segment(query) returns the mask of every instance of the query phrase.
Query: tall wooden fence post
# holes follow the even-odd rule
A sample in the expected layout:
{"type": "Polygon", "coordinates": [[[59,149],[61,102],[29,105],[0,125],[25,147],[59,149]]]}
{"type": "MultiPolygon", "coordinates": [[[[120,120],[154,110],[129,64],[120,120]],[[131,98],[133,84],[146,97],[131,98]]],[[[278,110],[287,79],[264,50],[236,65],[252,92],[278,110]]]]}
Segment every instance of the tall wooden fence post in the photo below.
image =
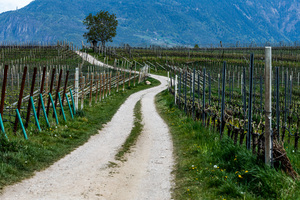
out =
{"type": "MultiPolygon", "coordinates": [[[[56,110],[58,99],[58,95],[60,88],[61,83],[62,75],[63,70],[61,68],[59,75],[57,86],[56,92],[54,106],[56,110]]],[[[53,113],[53,117],[55,117],[55,113],[53,113]]]]}
{"type": "Polygon", "coordinates": [[[69,70],[67,70],[66,75],[65,83],[63,92],[62,101],[62,105],[64,105],[65,95],[64,95],[67,91],[67,87],[69,74],[69,70]]]}
{"type": "Polygon", "coordinates": [[[246,146],[249,151],[251,148],[252,124],[252,112],[253,94],[253,78],[254,60],[254,55],[255,54],[251,53],[250,60],[250,67],[249,88],[249,95],[248,112],[248,127],[246,139],[246,146]]]}
{"type": "MultiPolygon", "coordinates": [[[[27,71],[27,67],[25,66],[24,68],[22,80],[21,87],[19,95],[18,106],[17,105],[17,110],[20,110],[23,96],[23,93],[25,85],[27,71]]],[[[18,115],[16,115],[15,120],[14,128],[14,132],[18,131],[17,130],[18,122],[19,118],[18,120],[18,115]]]]}
{"type": "Polygon", "coordinates": [[[81,111],[84,107],[84,99],[85,91],[84,93],[85,86],[84,81],[85,83],[85,76],[82,76],[81,83],[81,111]]]}
{"type": "Polygon", "coordinates": [[[178,77],[179,76],[175,75],[175,105],[177,102],[177,89],[178,77]]]}
{"type": "Polygon", "coordinates": [[[222,83],[222,97],[221,108],[220,127],[220,138],[224,137],[223,136],[223,128],[225,124],[224,119],[225,102],[225,92],[226,76],[226,62],[224,62],[223,67],[223,72],[222,76],[223,74],[222,83]]]}
{"type": "Polygon", "coordinates": [[[271,47],[265,47],[265,163],[268,165],[272,165],[272,52],[271,47]]]}
{"type": "Polygon", "coordinates": [[[78,100],[79,94],[78,96],[79,90],[79,68],[76,68],[75,75],[75,109],[78,110],[78,100]]]}
{"type": "Polygon", "coordinates": [[[1,116],[3,116],[3,112],[5,99],[6,88],[7,82],[8,66],[9,65],[5,65],[4,74],[4,76],[2,88],[1,103],[0,110],[1,116]]]}
{"type": "MultiPolygon", "coordinates": [[[[27,112],[26,120],[25,124],[25,128],[27,128],[29,123],[30,116],[31,110],[31,100],[29,97],[27,112]]],[[[35,83],[36,76],[37,72],[37,68],[35,66],[34,71],[34,73],[33,74],[31,88],[30,93],[30,97],[34,96],[33,95],[35,83]]]]}
{"type": "Polygon", "coordinates": [[[96,81],[95,79],[96,85],[96,91],[95,102],[96,104],[98,100],[98,96],[99,82],[99,76],[97,72],[96,73],[96,81]]]}
{"type": "MultiPolygon", "coordinates": [[[[42,94],[44,89],[44,87],[45,77],[47,72],[46,71],[46,67],[44,67],[43,70],[42,80],[40,88],[40,94],[42,94]]],[[[38,102],[37,117],[39,119],[41,105],[41,101],[39,98],[38,102]]]]}
{"type": "Polygon", "coordinates": [[[91,74],[90,87],[89,101],[89,106],[92,106],[92,92],[93,82],[93,78],[94,76],[92,72],[91,74]]]}
{"type": "MultiPolygon", "coordinates": [[[[53,88],[55,73],[56,69],[54,68],[53,67],[51,80],[50,89],[49,93],[53,94],[52,93],[53,88]]],[[[47,110],[47,116],[48,116],[50,109],[50,104],[51,100],[49,95],[48,99],[47,110]]]]}

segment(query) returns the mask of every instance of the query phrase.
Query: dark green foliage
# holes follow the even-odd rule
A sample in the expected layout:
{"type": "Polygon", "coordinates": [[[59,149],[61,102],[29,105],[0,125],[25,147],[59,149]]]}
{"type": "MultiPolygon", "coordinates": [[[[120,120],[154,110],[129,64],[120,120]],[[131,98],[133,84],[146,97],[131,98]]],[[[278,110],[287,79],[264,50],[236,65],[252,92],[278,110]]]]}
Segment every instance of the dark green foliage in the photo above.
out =
{"type": "Polygon", "coordinates": [[[92,15],[91,13],[84,19],[83,23],[88,31],[88,32],[83,35],[87,40],[88,42],[92,42],[94,46],[97,46],[97,41],[101,41],[103,47],[107,41],[112,42],[112,38],[116,36],[116,30],[118,25],[118,21],[115,14],[111,14],[107,11],[101,11],[96,14],[97,15],[92,15]]]}

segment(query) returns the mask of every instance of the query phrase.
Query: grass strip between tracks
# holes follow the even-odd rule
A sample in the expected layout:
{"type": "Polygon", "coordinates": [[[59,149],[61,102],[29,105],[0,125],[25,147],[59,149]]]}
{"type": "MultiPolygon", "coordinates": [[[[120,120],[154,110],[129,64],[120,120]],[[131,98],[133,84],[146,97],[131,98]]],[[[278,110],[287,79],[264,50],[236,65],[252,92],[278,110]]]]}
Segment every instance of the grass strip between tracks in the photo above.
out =
{"type": "Polygon", "coordinates": [[[115,160],[125,161],[127,160],[123,157],[127,154],[125,153],[130,153],[130,150],[133,145],[135,145],[138,138],[142,132],[143,128],[142,120],[141,105],[141,100],[139,100],[136,104],[134,110],[134,115],[135,117],[134,122],[134,126],[132,129],[130,134],[127,138],[125,142],[119,150],[115,157],[117,159],[115,160]]]}

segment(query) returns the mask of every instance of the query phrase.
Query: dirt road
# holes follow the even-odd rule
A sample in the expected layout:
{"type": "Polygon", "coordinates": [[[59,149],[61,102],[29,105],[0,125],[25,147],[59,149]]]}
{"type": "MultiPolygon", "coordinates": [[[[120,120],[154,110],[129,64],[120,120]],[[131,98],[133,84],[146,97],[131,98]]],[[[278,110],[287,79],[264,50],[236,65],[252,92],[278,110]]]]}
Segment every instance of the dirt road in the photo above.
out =
{"type": "Polygon", "coordinates": [[[47,169],[41,172],[37,172],[35,176],[18,184],[5,188],[2,195],[0,195],[0,200],[11,200],[15,199],[30,200],[53,200],[57,199],[66,200],[70,199],[74,200],[87,199],[104,199],[129,200],[152,199],[156,200],[171,199],[172,176],[171,173],[174,163],[172,154],[173,148],[168,128],[156,111],[154,100],[155,95],[166,88],[167,83],[166,78],[156,76],[152,76],[161,81],[161,85],[157,87],[142,91],[131,95],[121,107],[110,122],[96,135],[90,138],[88,142],[57,162],[47,169]],[[124,142],[131,131],[134,119],[133,110],[136,102],[141,99],[142,101],[142,112],[144,129],[135,146],[132,153],[128,155],[127,161],[114,168],[108,167],[111,162],[115,162],[114,157],[117,151],[124,142]]]}

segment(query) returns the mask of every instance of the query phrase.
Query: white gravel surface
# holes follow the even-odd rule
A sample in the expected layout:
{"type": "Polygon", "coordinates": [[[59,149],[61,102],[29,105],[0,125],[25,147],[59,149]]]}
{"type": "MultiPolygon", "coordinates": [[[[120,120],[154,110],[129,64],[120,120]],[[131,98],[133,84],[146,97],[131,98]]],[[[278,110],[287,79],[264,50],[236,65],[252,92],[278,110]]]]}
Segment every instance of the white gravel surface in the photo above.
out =
{"type": "Polygon", "coordinates": [[[34,177],[4,189],[3,193],[0,197],[1,200],[59,200],[104,199],[128,200],[153,199],[158,200],[171,199],[172,176],[171,172],[173,168],[173,148],[170,134],[167,126],[156,111],[154,100],[155,95],[165,89],[167,84],[166,78],[155,75],[151,76],[161,81],[161,85],[157,87],[138,92],[130,96],[117,112],[110,122],[96,135],[91,137],[88,142],[57,162],[47,169],[41,172],[37,172],[34,177]],[[131,131],[134,119],[133,110],[136,102],[142,98],[142,110],[144,129],[136,144],[131,154],[127,155],[127,161],[114,168],[107,167],[110,162],[115,162],[114,157],[118,150],[125,141],[131,131]]]}

